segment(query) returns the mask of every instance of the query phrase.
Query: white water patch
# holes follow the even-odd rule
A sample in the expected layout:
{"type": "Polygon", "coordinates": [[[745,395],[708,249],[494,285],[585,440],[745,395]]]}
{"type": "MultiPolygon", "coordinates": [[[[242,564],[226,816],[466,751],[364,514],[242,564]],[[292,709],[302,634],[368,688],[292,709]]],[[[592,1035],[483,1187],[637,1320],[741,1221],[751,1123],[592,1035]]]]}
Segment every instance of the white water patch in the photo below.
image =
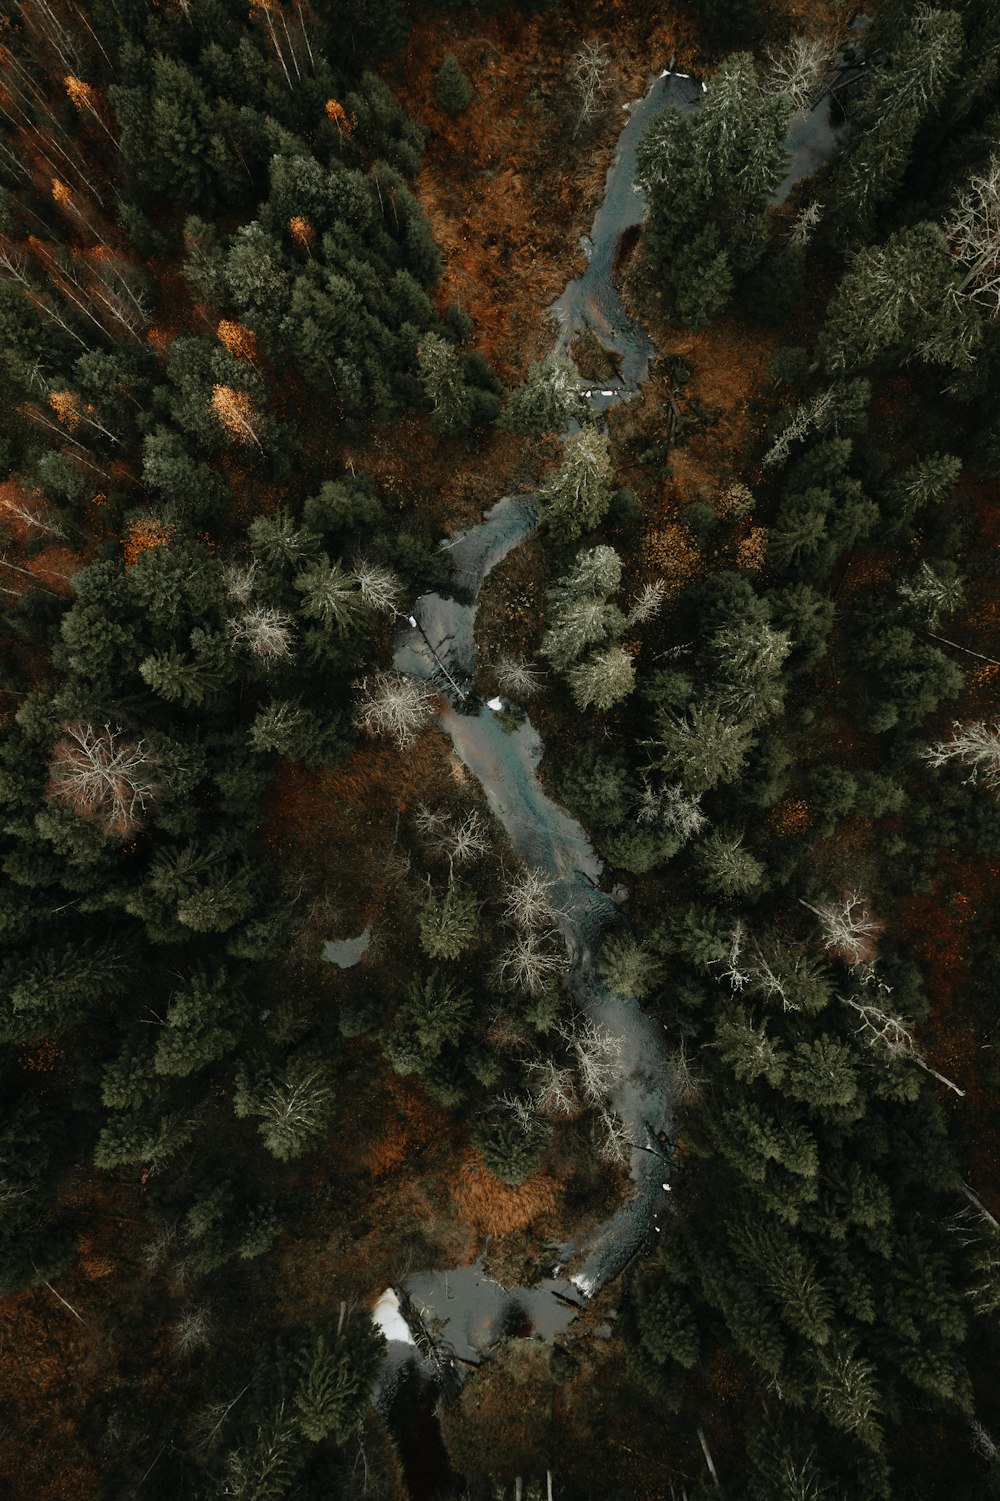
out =
{"type": "Polygon", "coordinates": [[[415,1342],[408,1326],[400,1310],[399,1299],[393,1288],[387,1288],[381,1295],[372,1310],[372,1320],[381,1330],[387,1341],[415,1346],[415,1342]]]}
{"type": "Polygon", "coordinates": [[[367,951],[370,945],[372,933],[370,926],[366,926],[362,933],[353,938],[325,942],[322,949],[322,958],[342,969],[346,969],[355,966],[367,951]]]}

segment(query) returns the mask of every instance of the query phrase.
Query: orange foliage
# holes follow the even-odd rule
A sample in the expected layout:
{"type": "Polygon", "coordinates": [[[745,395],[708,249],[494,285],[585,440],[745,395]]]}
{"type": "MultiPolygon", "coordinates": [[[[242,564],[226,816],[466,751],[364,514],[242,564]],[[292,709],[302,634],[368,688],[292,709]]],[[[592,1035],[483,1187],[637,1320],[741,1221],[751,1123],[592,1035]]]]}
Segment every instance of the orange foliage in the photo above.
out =
{"type": "Polygon", "coordinates": [[[257,441],[255,428],[260,419],[254,408],[249,394],[223,384],[215,384],[209,404],[213,413],[234,441],[244,445],[257,441]]]}
{"type": "Polygon", "coordinates": [[[256,361],[258,357],[258,348],[255,334],[250,330],[245,328],[238,322],[230,320],[220,320],[217,327],[217,335],[228,351],[236,357],[256,361]]]}
{"type": "Polygon", "coordinates": [[[295,215],[288,220],[288,228],[294,242],[309,252],[315,240],[315,231],[307,218],[301,215],[295,215]]]}
{"type": "Polygon", "coordinates": [[[134,566],[140,556],[145,552],[167,545],[178,528],[159,519],[151,517],[143,517],[133,522],[128,526],[123,543],[123,552],[126,567],[134,566]]]}
{"type": "Polygon", "coordinates": [[[539,1174],[517,1186],[508,1185],[489,1172],[477,1151],[472,1148],[462,1160],[449,1185],[456,1203],[465,1221],[481,1234],[499,1236],[522,1230],[535,1221],[555,1213],[557,1202],[555,1181],[547,1174],[539,1174]]]}
{"type": "Polygon", "coordinates": [[[108,1256],[95,1251],[93,1236],[83,1234],[78,1241],[78,1249],[80,1260],[80,1267],[84,1275],[90,1280],[98,1280],[111,1274],[114,1270],[114,1263],[108,1256]]]}
{"type": "Polygon", "coordinates": [[[416,1152],[425,1149],[448,1129],[446,1115],[417,1083],[390,1072],[385,1079],[385,1099],[382,1134],[367,1145],[362,1158],[364,1164],[373,1177],[381,1176],[403,1163],[416,1152]]]}
{"type": "Polygon", "coordinates": [[[357,115],[348,116],[342,105],[336,99],[330,98],[325,101],[325,112],[328,119],[337,126],[341,133],[345,135],[350,134],[357,126],[357,115]]]}
{"type": "Polygon", "coordinates": [[[168,353],[173,336],[166,329],[151,327],[146,332],[146,340],[160,355],[165,357],[168,353]]]}
{"type": "Polygon", "coordinates": [[[803,832],[810,827],[812,820],[811,812],[807,803],[804,799],[789,796],[781,800],[772,810],[769,821],[775,832],[782,837],[803,832]]]}
{"type": "Polygon", "coordinates": [[[756,571],[764,570],[767,558],[767,529],[763,527],[753,527],[739,542],[737,548],[737,558],[740,568],[756,571]]]}
{"type": "Polygon", "coordinates": [[[40,1072],[47,1072],[57,1067],[65,1057],[65,1050],[55,1041],[48,1039],[44,1039],[29,1052],[22,1054],[19,1058],[19,1066],[25,1070],[40,1072]]]}
{"type": "Polygon", "coordinates": [[[994,663],[988,663],[974,670],[970,676],[969,681],[970,685],[977,688],[985,687],[993,683],[1000,672],[1000,666],[994,663]]]}
{"type": "Polygon", "coordinates": [[[70,391],[56,391],[49,394],[49,403],[61,422],[74,431],[79,424],[80,418],[76,408],[76,400],[70,391]]]}
{"type": "Polygon", "coordinates": [[[90,85],[71,75],[66,75],[63,80],[67,95],[78,108],[85,108],[96,114],[95,90],[90,85]]]}
{"type": "Polygon", "coordinates": [[[83,1448],[78,1427],[79,1395],[94,1367],[96,1340],[91,1328],[72,1317],[46,1288],[4,1298],[0,1313],[0,1346],[5,1354],[0,1366],[0,1405],[19,1420],[11,1424],[0,1447],[0,1493],[13,1497],[31,1497],[33,1501],[75,1501],[97,1493],[98,1475],[80,1465],[83,1448]]]}
{"type": "Polygon", "coordinates": [[[34,574],[43,579],[46,585],[55,592],[69,593],[72,588],[72,575],[82,566],[83,560],[82,556],[65,545],[51,544],[27,560],[27,565],[34,574]]]}
{"type": "Polygon", "coordinates": [[[57,203],[64,204],[69,204],[72,200],[72,195],[71,191],[67,185],[57,178],[53,177],[51,192],[53,198],[57,203]]]}
{"type": "Polygon", "coordinates": [[[671,523],[647,531],[643,539],[643,561],[652,572],[662,577],[669,586],[679,589],[690,580],[698,568],[699,554],[692,544],[686,528],[678,523],[671,523]]]}

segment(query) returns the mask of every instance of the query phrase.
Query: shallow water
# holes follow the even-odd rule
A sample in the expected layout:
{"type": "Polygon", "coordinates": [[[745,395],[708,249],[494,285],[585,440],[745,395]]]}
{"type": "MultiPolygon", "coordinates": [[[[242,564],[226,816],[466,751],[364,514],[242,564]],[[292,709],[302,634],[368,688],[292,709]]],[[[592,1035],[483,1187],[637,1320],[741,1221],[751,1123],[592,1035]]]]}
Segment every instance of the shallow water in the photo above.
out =
{"type": "Polygon", "coordinates": [[[649,123],[667,107],[686,112],[699,104],[703,92],[699,82],[673,73],[657,77],[643,98],[627,106],[629,118],[619,138],[616,154],[606,178],[605,195],[584,245],[589,261],[583,275],[570,281],[550,310],[560,326],[556,352],[566,355],[575,336],[589,330],[619,362],[619,379],[606,382],[606,390],[594,393],[591,404],[602,410],[619,398],[609,393],[635,392],[647,377],[653,346],[646,332],[627,315],[615,277],[615,257],[622,234],[641,222],[645,209],[645,194],[634,182],[636,147],[649,123]]]}

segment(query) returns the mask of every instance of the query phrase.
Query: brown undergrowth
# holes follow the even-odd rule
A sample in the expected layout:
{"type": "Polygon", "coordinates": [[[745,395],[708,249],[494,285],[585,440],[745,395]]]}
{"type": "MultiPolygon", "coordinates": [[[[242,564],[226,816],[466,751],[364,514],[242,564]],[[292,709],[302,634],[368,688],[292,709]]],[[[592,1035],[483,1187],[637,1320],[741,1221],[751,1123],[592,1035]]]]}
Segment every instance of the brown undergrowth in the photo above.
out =
{"type": "Polygon", "coordinates": [[[552,336],[545,311],[561,290],[600,196],[616,137],[620,106],[641,92],[650,73],[670,60],[693,56],[694,34],[690,22],[663,8],[630,7],[606,2],[526,16],[511,9],[496,17],[477,16],[473,33],[462,18],[439,10],[422,15],[405,51],[393,66],[391,83],[412,114],[431,131],[417,188],[445,263],[438,297],[442,306],[455,301],[477,321],[476,343],[504,377],[516,376],[526,360],[546,353],[552,336]],[[587,39],[605,42],[612,57],[606,128],[574,134],[575,110],[567,79],[569,58],[587,39]],[[473,84],[473,100],[463,113],[452,117],[436,102],[434,75],[448,52],[453,52],[473,84]]]}

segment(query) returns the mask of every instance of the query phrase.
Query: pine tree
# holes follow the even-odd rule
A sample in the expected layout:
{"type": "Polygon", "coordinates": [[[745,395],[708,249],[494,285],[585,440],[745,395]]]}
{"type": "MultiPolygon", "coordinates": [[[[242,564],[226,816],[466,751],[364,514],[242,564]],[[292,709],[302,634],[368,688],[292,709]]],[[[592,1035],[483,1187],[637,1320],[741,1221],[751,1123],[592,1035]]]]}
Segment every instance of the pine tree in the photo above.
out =
{"type": "Polygon", "coordinates": [[[537,1172],[551,1133],[551,1124],[534,1116],[521,1117],[500,1106],[496,1106],[479,1118],[473,1126],[472,1137],[488,1170],[503,1182],[513,1185],[520,1184],[537,1172]]]}
{"type": "Polygon", "coordinates": [[[692,705],[685,714],[659,711],[656,716],[656,735],[660,764],[665,772],[678,775],[685,789],[693,794],[708,791],[718,784],[732,782],[741,770],[752,743],[752,727],[726,715],[716,704],[692,705]]]}
{"type": "Polygon", "coordinates": [[[219,1059],[235,1045],[238,1029],[234,1021],[239,993],[223,967],[210,977],[202,973],[193,974],[185,985],[172,993],[163,1029],[158,1037],[153,1063],[157,1075],[186,1076],[219,1059]]]}
{"type": "Polygon", "coordinates": [[[877,1449],[881,1446],[882,1435],[879,1422],[881,1403],[875,1382],[875,1369],[858,1351],[851,1337],[841,1335],[832,1344],[828,1353],[824,1352],[817,1357],[816,1395],[821,1409],[835,1427],[856,1437],[869,1448],[877,1449]]]}
{"type": "Polygon", "coordinates": [[[788,121],[796,106],[791,95],[759,79],[750,53],[736,52],[727,57],[710,82],[700,110],[686,115],[668,109],[653,121],[637,148],[637,182],[644,188],[650,208],[645,251],[658,284],[665,283],[674,311],[694,326],[704,326],[729,300],[736,276],[755,267],[767,247],[766,205],[786,161],[784,142],[788,121]]]}
{"type": "Polygon", "coordinates": [[[591,653],[567,672],[566,676],[574,702],[582,710],[592,707],[601,710],[608,710],[631,693],[635,682],[635,670],[632,658],[622,647],[615,645],[591,653]]]}
{"type": "Polygon", "coordinates": [[[383,1039],[383,1046],[396,1071],[400,1073],[423,1072],[435,1062],[446,1047],[455,1047],[465,1034],[472,1012],[472,1001],[467,991],[436,969],[426,976],[409,983],[399,1004],[391,1026],[383,1039]]]}
{"type": "Polygon", "coordinates": [[[304,596],[301,611],[305,617],[317,620],[323,629],[332,630],[342,637],[355,630],[367,620],[367,610],[356,579],[345,571],[339,562],[322,555],[297,574],[294,580],[294,588],[304,596]]]}
{"type": "Polygon", "coordinates": [[[385,1338],[366,1317],[360,1320],[352,1318],[331,1344],[322,1333],[300,1350],[297,1362],[299,1377],[292,1399],[301,1431],[310,1442],[319,1443],[328,1438],[343,1445],[362,1417],[384,1356],[385,1338]]]}
{"type": "Polygon", "coordinates": [[[421,948],[430,957],[436,959],[455,959],[474,942],[478,928],[479,906],[474,893],[453,880],[449,880],[447,888],[439,894],[429,890],[418,915],[421,948]]]}
{"type": "Polygon", "coordinates": [[[186,655],[173,646],[166,651],[153,654],[143,659],[139,666],[140,676],[155,693],[168,702],[179,702],[186,706],[200,707],[216,699],[223,685],[224,644],[219,635],[207,637],[202,633],[201,650],[195,655],[186,655]]]}
{"type": "Polygon", "coordinates": [[[608,603],[608,596],[618,588],[621,577],[621,562],[613,548],[602,546],[579,553],[570,573],[557,581],[548,594],[548,629],[542,641],[541,650],[558,670],[565,671],[588,647],[600,645],[621,635],[625,627],[625,617],[617,607],[608,603]]]}
{"type": "Polygon", "coordinates": [[[537,493],[540,519],[558,541],[571,541],[598,525],[606,514],[612,495],[609,437],[594,427],[586,427],[567,439],[559,469],[541,484],[537,493]]]}
{"type": "Polygon", "coordinates": [[[439,104],[451,114],[461,113],[468,105],[472,97],[472,86],[453,53],[447,53],[435,77],[435,91],[439,104]]]}
{"type": "Polygon", "coordinates": [[[663,976],[663,965],[649,948],[641,943],[631,933],[619,936],[610,936],[603,942],[598,967],[601,977],[613,995],[641,1000],[653,990],[663,976]]]}
{"type": "Polygon", "coordinates": [[[526,380],[509,397],[498,423],[506,431],[536,436],[562,432],[572,420],[581,421],[586,405],[583,397],[584,383],[571,359],[552,354],[543,361],[531,363],[526,380]]]}
{"type": "Polygon", "coordinates": [[[657,1267],[642,1270],[634,1281],[629,1293],[637,1311],[641,1343],[657,1363],[663,1367],[673,1360],[688,1370],[697,1366],[700,1353],[700,1342],[692,1305],[694,1301],[687,1289],[674,1283],[657,1267]]]}
{"type": "Polygon", "coordinates": [[[698,847],[696,856],[707,890],[725,897],[744,895],[759,886],[765,874],[765,867],[744,846],[744,835],[715,830],[698,847]]]}
{"type": "Polygon", "coordinates": [[[449,436],[468,430],[473,413],[472,396],[467,385],[459,357],[453,346],[437,334],[429,333],[423,339],[418,350],[418,368],[425,392],[433,407],[432,423],[436,431],[449,436]]]}
{"type": "Polygon", "coordinates": [[[965,315],[948,298],[956,279],[945,235],[936,224],[924,222],[896,231],[882,244],[859,249],[829,302],[820,347],[825,366],[831,372],[856,370],[887,356],[910,355],[927,345],[952,337],[956,351],[962,344],[965,315]]]}
{"type": "Polygon", "coordinates": [[[307,1051],[292,1056],[271,1075],[252,1082],[244,1072],[240,1075],[233,1097],[234,1112],[240,1117],[258,1117],[258,1130],[265,1145],[275,1158],[283,1162],[295,1159],[314,1147],[329,1127],[335,1101],[331,1070],[323,1060],[307,1051]]]}

